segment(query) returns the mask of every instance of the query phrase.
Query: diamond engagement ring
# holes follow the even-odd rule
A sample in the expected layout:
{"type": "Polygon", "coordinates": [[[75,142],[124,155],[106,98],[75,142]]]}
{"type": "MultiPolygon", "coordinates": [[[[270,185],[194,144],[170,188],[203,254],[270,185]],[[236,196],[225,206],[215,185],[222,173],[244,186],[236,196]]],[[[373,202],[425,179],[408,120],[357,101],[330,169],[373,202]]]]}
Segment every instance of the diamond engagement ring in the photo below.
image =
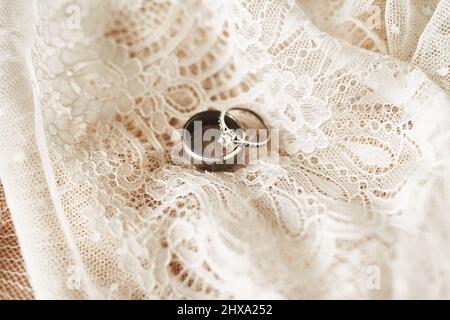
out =
{"type": "Polygon", "coordinates": [[[237,157],[242,149],[241,145],[234,143],[237,136],[236,132],[242,132],[241,124],[232,115],[225,115],[221,121],[227,127],[227,134],[223,135],[219,125],[220,111],[212,110],[208,110],[193,115],[185,124],[183,129],[183,148],[191,163],[201,169],[216,171],[237,163],[237,157]]]}
{"type": "Polygon", "coordinates": [[[221,133],[220,137],[218,142],[225,147],[230,147],[233,145],[238,145],[244,147],[249,147],[258,148],[264,146],[268,143],[270,139],[270,135],[268,133],[268,128],[263,118],[255,112],[249,109],[241,107],[229,107],[220,112],[219,122],[219,126],[221,133]],[[226,120],[230,116],[229,112],[233,110],[239,110],[252,115],[263,125],[263,132],[257,137],[256,141],[251,141],[244,138],[247,138],[243,135],[238,135],[234,129],[229,127],[226,120]]]}

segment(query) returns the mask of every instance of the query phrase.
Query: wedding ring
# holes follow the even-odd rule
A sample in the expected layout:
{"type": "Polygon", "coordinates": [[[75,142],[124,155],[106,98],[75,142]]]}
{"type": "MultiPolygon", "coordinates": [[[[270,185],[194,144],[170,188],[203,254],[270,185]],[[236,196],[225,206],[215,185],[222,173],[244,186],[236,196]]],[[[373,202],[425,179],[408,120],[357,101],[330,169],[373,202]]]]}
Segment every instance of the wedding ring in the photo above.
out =
{"type": "Polygon", "coordinates": [[[241,107],[230,107],[221,111],[219,119],[219,127],[221,131],[221,135],[218,142],[227,147],[233,144],[241,146],[246,147],[258,148],[264,146],[268,143],[270,139],[270,135],[268,133],[268,127],[265,122],[263,118],[255,112],[249,109],[241,107]],[[259,120],[262,124],[265,131],[266,136],[260,141],[252,141],[246,140],[244,135],[236,134],[234,129],[228,126],[226,119],[231,116],[229,112],[233,110],[238,110],[246,112],[251,114],[259,120]]]}
{"type": "MultiPolygon", "coordinates": [[[[222,165],[233,164],[236,158],[242,149],[242,146],[238,144],[224,146],[219,140],[221,136],[221,131],[219,127],[219,119],[221,115],[220,111],[208,110],[193,115],[185,124],[183,129],[183,149],[187,155],[191,158],[191,163],[201,168],[210,169],[214,171],[220,170],[222,165]],[[214,142],[218,143],[224,147],[218,149],[218,154],[212,154],[212,148],[205,147],[205,143],[212,143],[214,142]],[[213,129],[212,134],[205,138],[205,134],[209,129],[213,129]],[[210,139],[212,137],[215,139],[210,139]]],[[[225,115],[221,121],[231,130],[236,131],[242,131],[241,124],[232,115],[225,115]]]]}

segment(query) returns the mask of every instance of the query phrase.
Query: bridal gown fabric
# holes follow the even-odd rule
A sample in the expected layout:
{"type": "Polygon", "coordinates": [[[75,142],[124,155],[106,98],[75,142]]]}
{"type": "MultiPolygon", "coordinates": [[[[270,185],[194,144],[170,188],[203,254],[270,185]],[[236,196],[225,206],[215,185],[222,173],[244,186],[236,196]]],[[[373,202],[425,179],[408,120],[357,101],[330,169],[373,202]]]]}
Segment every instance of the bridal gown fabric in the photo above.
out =
{"type": "Polygon", "coordinates": [[[364,0],[303,1],[273,0],[185,0],[181,1],[1,0],[0,5],[0,243],[0,299],[52,299],[355,298],[450,298],[450,189],[449,185],[450,111],[450,1],[364,0]],[[171,155],[177,131],[191,115],[209,108],[219,109],[238,105],[256,110],[281,132],[279,157],[269,157],[234,172],[210,173],[172,163],[171,155]]]}

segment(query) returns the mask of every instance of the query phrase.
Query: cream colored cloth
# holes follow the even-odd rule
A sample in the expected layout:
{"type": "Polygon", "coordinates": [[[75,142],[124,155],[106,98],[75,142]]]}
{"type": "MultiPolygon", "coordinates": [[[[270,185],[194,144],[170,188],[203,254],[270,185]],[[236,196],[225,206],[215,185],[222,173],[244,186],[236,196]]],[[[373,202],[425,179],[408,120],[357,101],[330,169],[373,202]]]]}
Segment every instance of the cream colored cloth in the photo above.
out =
{"type": "Polygon", "coordinates": [[[24,262],[17,256],[17,244],[11,245],[4,239],[15,236],[10,226],[0,237],[0,297],[50,299],[293,298],[450,298],[449,134],[450,116],[450,1],[362,0],[335,1],[251,0],[124,1],[60,0],[2,0],[0,8],[0,176],[24,262]],[[268,158],[232,173],[207,173],[171,163],[172,136],[192,114],[212,107],[220,109],[231,105],[257,109],[281,135],[280,159],[268,158]],[[12,271],[7,259],[16,259],[18,267],[24,264],[31,287],[21,267],[12,271]]]}

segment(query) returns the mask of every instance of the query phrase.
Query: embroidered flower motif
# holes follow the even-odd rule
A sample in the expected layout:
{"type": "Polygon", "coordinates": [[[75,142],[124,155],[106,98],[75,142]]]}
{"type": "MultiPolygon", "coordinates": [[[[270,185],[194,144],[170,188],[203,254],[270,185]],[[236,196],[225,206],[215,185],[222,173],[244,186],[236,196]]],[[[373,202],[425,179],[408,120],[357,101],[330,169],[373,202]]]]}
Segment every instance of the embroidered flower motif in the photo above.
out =
{"type": "Polygon", "coordinates": [[[286,149],[291,155],[300,151],[307,153],[313,152],[317,148],[322,148],[326,146],[326,139],[320,127],[331,115],[330,109],[326,102],[319,98],[313,95],[313,83],[311,78],[307,76],[296,77],[292,72],[288,71],[281,72],[273,68],[264,79],[268,84],[272,102],[273,108],[270,113],[272,117],[278,125],[286,131],[282,134],[286,149]]]}
{"type": "Polygon", "coordinates": [[[117,209],[113,209],[112,207],[107,209],[100,205],[96,205],[92,206],[86,207],[80,210],[80,214],[89,220],[90,228],[93,233],[92,238],[95,241],[99,241],[103,235],[111,235],[119,239],[123,236],[124,233],[122,221],[118,217],[117,209]]]}
{"type": "Polygon", "coordinates": [[[75,51],[68,48],[61,49],[60,53],[49,58],[48,63],[52,71],[57,77],[48,80],[53,91],[49,93],[49,99],[61,103],[70,110],[71,124],[76,124],[82,122],[93,125],[99,121],[108,122],[116,112],[125,115],[129,114],[136,106],[137,98],[144,96],[146,92],[145,78],[142,74],[142,66],[139,60],[129,58],[128,48],[123,45],[118,45],[111,41],[106,40],[94,46],[85,52],[80,49],[75,51]]]}

